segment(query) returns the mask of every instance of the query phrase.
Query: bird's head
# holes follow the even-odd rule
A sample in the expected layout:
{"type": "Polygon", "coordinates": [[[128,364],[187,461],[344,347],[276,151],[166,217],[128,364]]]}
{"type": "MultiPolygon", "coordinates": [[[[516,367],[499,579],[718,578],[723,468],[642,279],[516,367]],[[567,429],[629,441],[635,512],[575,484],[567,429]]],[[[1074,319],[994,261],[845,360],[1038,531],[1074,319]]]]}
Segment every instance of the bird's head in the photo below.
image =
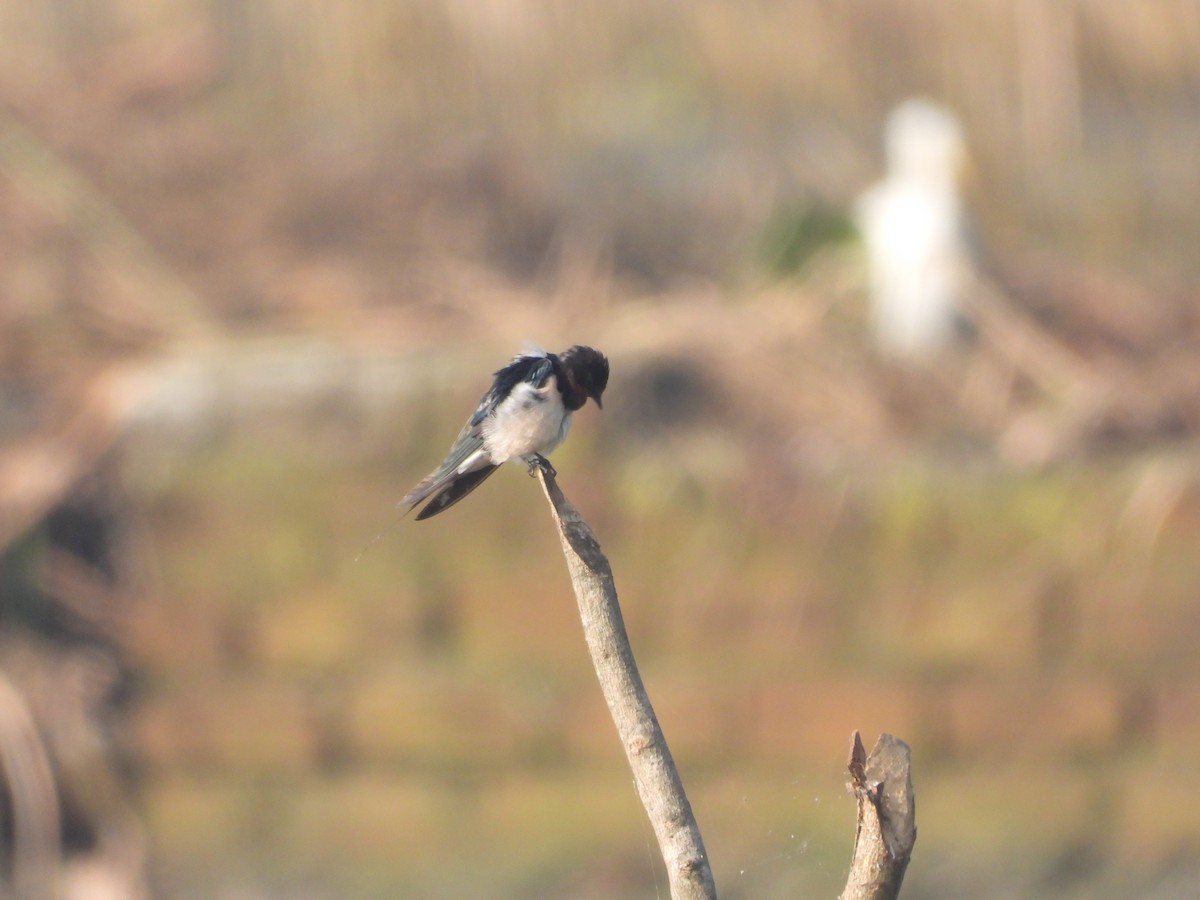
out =
{"type": "Polygon", "coordinates": [[[607,385],[609,376],[609,364],[607,359],[602,353],[588,346],[575,345],[559,354],[559,360],[571,389],[578,399],[579,406],[583,405],[589,397],[595,401],[598,407],[602,407],[601,397],[607,385]]]}

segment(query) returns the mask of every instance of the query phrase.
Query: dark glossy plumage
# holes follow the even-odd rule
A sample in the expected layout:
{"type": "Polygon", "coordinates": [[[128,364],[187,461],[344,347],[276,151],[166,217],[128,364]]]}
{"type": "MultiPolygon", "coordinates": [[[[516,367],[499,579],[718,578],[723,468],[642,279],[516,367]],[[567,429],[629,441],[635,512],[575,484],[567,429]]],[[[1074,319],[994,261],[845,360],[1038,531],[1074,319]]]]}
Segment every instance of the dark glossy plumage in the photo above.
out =
{"type": "Polygon", "coordinates": [[[555,373],[559,376],[559,385],[564,397],[564,406],[571,411],[581,408],[590,396],[602,409],[601,395],[606,388],[609,376],[609,366],[607,358],[601,353],[588,346],[574,345],[557,356],[550,354],[549,358],[555,366],[555,373]]]}

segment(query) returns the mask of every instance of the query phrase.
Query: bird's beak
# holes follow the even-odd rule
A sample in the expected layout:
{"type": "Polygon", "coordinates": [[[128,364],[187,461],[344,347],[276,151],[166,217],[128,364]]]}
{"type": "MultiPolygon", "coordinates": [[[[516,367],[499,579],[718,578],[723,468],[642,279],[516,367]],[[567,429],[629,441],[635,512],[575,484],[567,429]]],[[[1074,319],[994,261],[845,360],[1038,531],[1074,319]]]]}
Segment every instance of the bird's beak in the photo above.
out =
{"type": "Polygon", "coordinates": [[[600,395],[596,394],[593,398],[598,408],[602,408],[602,404],[601,400],[600,395]]]}

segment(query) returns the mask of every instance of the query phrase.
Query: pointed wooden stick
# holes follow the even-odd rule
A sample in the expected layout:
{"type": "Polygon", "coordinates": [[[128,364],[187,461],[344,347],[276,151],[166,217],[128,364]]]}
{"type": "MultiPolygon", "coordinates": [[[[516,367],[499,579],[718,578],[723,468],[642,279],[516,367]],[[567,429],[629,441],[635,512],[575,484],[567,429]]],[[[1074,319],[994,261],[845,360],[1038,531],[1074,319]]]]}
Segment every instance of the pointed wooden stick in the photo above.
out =
{"type": "Polygon", "coordinates": [[[637,790],[653,829],[666,866],[673,900],[716,900],[716,891],[708,856],[681,781],[634,660],[617,597],[611,567],[591,529],[559,489],[553,474],[543,467],[537,470],[559,532],[593,665],[633,773],[637,790]]]}
{"type": "Polygon", "coordinates": [[[894,900],[898,895],[916,838],[915,810],[910,770],[910,748],[906,743],[886,733],[881,735],[871,753],[867,755],[859,734],[856,730],[852,736],[851,756],[848,765],[852,780],[848,787],[858,800],[858,823],[851,867],[841,900],[894,900]]]}

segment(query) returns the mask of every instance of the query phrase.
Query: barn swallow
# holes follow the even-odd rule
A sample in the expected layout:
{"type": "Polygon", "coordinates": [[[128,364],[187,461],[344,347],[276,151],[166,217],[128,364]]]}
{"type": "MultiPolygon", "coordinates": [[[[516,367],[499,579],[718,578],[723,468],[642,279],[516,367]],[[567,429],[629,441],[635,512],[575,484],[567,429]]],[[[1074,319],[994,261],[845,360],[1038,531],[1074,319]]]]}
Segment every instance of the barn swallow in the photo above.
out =
{"type": "Polygon", "coordinates": [[[538,467],[555,474],[545,457],[566,438],[573,412],[583,407],[589,397],[599,406],[609,378],[609,363],[605,356],[591,347],[575,345],[557,355],[535,349],[516,355],[510,363],[494,373],[494,381],[459,434],[441,465],[406,494],[399,504],[410,511],[427,498],[432,497],[415,518],[423,520],[448,509],[476,488],[505,461],[524,462],[532,476],[538,467]]]}

